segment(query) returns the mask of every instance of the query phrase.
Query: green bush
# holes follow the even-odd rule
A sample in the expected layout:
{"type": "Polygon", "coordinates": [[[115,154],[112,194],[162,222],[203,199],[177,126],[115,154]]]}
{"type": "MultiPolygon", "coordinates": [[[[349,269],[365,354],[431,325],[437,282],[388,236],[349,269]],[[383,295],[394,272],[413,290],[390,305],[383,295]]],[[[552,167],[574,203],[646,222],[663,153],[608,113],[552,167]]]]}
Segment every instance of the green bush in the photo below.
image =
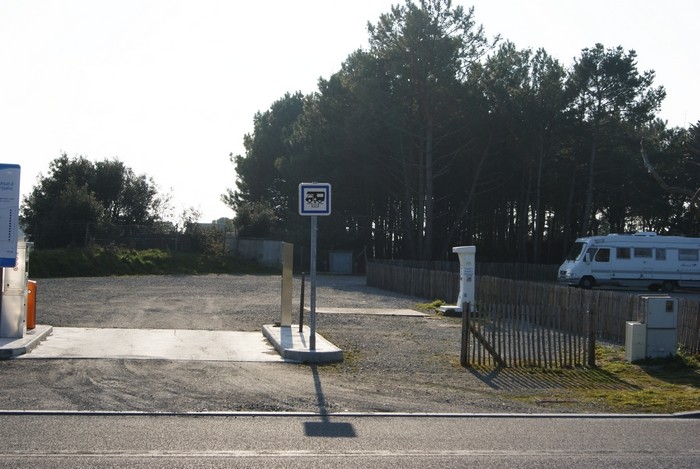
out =
{"type": "Polygon", "coordinates": [[[126,275],[150,275],[222,273],[239,274],[249,273],[258,274],[272,274],[279,273],[279,269],[263,267],[254,262],[227,256],[208,254],[173,252],[156,249],[151,249],[138,251],[124,248],[106,248],[72,249],[62,249],[40,250],[32,251],[29,256],[29,278],[36,278],[115,276],[126,275]]]}

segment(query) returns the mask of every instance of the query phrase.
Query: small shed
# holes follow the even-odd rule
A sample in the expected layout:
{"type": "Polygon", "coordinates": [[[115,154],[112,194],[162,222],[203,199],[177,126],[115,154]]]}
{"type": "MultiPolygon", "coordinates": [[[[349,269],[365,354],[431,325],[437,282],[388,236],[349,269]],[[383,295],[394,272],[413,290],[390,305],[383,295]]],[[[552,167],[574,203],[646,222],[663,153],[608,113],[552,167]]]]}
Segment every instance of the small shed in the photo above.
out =
{"type": "Polygon", "coordinates": [[[344,274],[348,275],[353,273],[353,255],[352,251],[329,251],[329,261],[330,273],[337,274],[344,274]]]}

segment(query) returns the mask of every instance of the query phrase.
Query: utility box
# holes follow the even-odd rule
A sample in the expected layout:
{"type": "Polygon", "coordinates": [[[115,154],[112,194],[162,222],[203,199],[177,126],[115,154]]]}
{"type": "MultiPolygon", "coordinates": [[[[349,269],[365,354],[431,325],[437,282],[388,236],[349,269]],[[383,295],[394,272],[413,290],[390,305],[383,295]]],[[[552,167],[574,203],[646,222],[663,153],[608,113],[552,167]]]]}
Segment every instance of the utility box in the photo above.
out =
{"type": "Polygon", "coordinates": [[[3,281],[2,290],[3,292],[9,290],[25,291],[27,287],[28,275],[29,254],[33,246],[32,242],[19,241],[17,244],[17,259],[14,267],[7,267],[3,269],[3,281]]]}
{"type": "Polygon", "coordinates": [[[4,291],[0,303],[0,338],[20,338],[24,337],[26,330],[26,298],[27,296],[25,291],[4,291]]]}
{"type": "Polygon", "coordinates": [[[349,275],[353,273],[353,251],[329,251],[329,262],[330,272],[334,274],[344,274],[349,275]]]}
{"type": "Polygon", "coordinates": [[[677,345],[677,332],[678,300],[669,296],[642,296],[642,306],[641,317],[646,327],[646,358],[662,358],[676,355],[677,345]]]}
{"type": "Polygon", "coordinates": [[[6,267],[2,269],[2,283],[0,305],[0,338],[23,338],[26,331],[26,319],[28,284],[28,270],[29,252],[33,246],[32,242],[18,241],[17,246],[17,259],[14,267],[6,267]]]}
{"type": "Polygon", "coordinates": [[[678,300],[669,296],[643,296],[642,299],[642,320],[647,326],[647,328],[658,329],[677,329],[678,300]]]}
{"type": "Polygon", "coordinates": [[[626,322],[625,337],[625,358],[627,362],[632,362],[646,358],[646,327],[645,323],[628,321],[626,322]]]}

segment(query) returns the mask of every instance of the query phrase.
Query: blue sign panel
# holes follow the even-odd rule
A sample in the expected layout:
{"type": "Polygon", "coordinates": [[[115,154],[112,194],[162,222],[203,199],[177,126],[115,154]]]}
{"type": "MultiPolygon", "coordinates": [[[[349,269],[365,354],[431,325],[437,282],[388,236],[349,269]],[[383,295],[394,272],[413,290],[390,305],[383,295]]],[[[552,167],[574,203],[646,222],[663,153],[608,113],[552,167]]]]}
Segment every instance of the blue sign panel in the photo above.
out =
{"type": "Polygon", "coordinates": [[[17,260],[17,244],[19,217],[19,203],[20,193],[19,189],[20,181],[20,166],[16,164],[4,164],[0,163],[0,267],[15,267],[17,260]]]}
{"type": "Polygon", "coordinates": [[[318,215],[323,216],[330,215],[331,211],[331,186],[327,183],[301,183],[299,186],[299,211],[300,215],[309,216],[318,215]]]}

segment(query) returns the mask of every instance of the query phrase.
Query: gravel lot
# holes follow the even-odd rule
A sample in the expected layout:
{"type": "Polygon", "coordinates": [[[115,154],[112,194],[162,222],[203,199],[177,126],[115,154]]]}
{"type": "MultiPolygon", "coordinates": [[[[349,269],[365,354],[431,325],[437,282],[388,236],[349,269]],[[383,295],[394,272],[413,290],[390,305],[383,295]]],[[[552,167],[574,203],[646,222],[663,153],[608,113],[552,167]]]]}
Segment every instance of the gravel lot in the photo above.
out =
{"type": "MultiPolygon", "coordinates": [[[[592,409],[573,408],[571,403],[551,402],[535,404],[515,398],[532,392],[543,393],[559,384],[527,381],[520,375],[505,371],[484,376],[459,366],[460,329],[458,320],[440,317],[403,317],[348,314],[318,314],[316,331],[345,351],[346,360],[342,364],[315,366],[286,363],[182,362],[159,360],[0,360],[0,409],[184,411],[263,411],[512,412],[596,411],[592,409]]],[[[37,323],[61,327],[95,327],[261,331],[262,325],[279,321],[280,276],[208,275],[49,279],[38,281],[37,323]]],[[[366,287],[364,277],[319,276],[317,284],[317,308],[412,308],[428,299],[414,298],[366,287]]],[[[295,277],[294,319],[297,323],[301,279],[295,277]]]]}

